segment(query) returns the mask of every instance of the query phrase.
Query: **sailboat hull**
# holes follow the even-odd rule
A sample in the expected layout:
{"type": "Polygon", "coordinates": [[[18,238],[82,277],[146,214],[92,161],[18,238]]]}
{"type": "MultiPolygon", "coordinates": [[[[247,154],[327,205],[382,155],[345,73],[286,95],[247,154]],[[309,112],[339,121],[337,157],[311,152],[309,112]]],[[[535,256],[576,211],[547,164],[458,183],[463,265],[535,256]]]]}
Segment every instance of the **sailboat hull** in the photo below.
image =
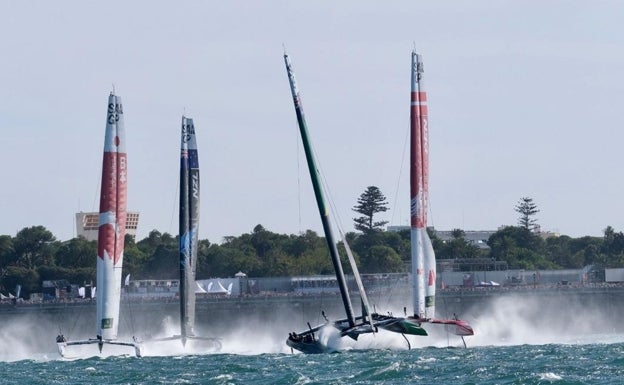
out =
{"type": "Polygon", "coordinates": [[[93,339],[78,341],[69,341],[71,342],[61,341],[57,342],[57,346],[59,354],[64,358],[68,358],[67,351],[68,346],[86,345],[97,344],[101,353],[104,345],[112,345],[132,347],[137,357],[142,357],[143,347],[141,343],[137,341],[129,342],[125,342],[113,340],[97,339],[93,339]]]}
{"type": "Polygon", "coordinates": [[[474,335],[474,331],[472,327],[466,321],[457,319],[433,319],[427,322],[434,324],[444,324],[448,332],[460,336],[470,336],[474,335]]]}
{"type": "Polygon", "coordinates": [[[351,326],[348,318],[333,321],[329,321],[325,323],[300,333],[289,333],[289,337],[286,342],[288,346],[303,353],[310,354],[332,352],[336,349],[331,348],[319,340],[316,335],[320,330],[327,327],[335,329],[341,337],[347,336],[356,341],[361,334],[376,333],[378,329],[372,319],[368,317],[361,316],[355,318],[355,325],[351,326]]]}
{"type": "Polygon", "coordinates": [[[325,345],[319,341],[315,339],[302,340],[298,340],[290,336],[285,343],[291,348],[299,351],[305,354],[319,354],[331,352],[332,350],[325,345]]]}
{"type": "Polygon", "coordinates": [[[373,314],[374,325],[381,329],[397,333],[421,336],[428,336],[427,332],[421,325],[419,321],[412,317],[395,317],[383,315],[373,314]]]}

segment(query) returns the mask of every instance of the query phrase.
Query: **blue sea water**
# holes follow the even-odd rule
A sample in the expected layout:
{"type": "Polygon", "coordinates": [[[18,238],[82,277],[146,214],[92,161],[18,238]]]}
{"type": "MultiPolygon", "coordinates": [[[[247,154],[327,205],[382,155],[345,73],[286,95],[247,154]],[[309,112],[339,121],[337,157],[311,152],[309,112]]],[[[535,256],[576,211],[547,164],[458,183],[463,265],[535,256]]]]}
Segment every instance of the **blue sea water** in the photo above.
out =
{"type": "Polygon", "coordinates": [[[591,343],[469,347],[465,349],[430,347],[407,350],[352,350],[339,353],[312,355],[282,353],[260,354],[220,354],[134,357],[128,356],[94,357],[69,361],[43,357],[39,359],[0,362],[0,384],[34,384],[558,384],[624,384],[624,342],[610,343],[591,343]]]}

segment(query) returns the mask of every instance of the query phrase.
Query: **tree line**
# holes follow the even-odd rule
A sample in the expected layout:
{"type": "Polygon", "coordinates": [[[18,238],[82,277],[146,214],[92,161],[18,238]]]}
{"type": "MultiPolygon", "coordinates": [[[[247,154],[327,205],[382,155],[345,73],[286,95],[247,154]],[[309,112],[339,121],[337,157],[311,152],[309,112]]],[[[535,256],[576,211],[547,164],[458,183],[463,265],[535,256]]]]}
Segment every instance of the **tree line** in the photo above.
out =
{"type": "MultiPolygon", "coordinates": [[[[572,238],[565,235],[543,239],[540,235],[520,226],[509,226],[496,231],[487,242],[489,249],[482,249],[466,240],[464,230],[454,229],[451,240],[442,241],[433,229],[428,229],[437,259],[454,259],[489,258],[495,261],[506,261],[510,269],[577,269],[590,264],[596,264],[605,267],[624,267],[624,234],[616,231],[610,226],[605,229],[603,237],[589,237],[572,238]]],[[[311,230],[298,234],[277,234],[257,225],[251,232],[236,236],[226,236],[221,244],[212,243],[205,239],[199,241],[198,249],[197,278],[230,277],[240,270],[254,277],[334,274],[324,237],[311,230]]],[[[17,284],[22,285],[23,293],[40,292],[42,281],[66,279],[76,284],[95,283],[96,269],[97,242],[78,237],[63,242],[59,241],[42,225],[22,229],[14,236],[0,235],[0,293],[12,292],[17,284]]],[[[147,237],[137,242],[132,236],[127,236],[124,254],[123,275],[131,274],[134,279],[177,279],[179,270],[179,254],[178,237],[152,230],[147,237]]],[[[353,251],[362,273],[408,272],[410,260],[410,230],[397,232],[379,231],[346,233],[346,238],[353,251]]],[[[341,241],[338,248],[345,257],[344,246],[341,241]]],[[[348,273],[350,264],[345,260],[343,266],[348,273]]]]}
{"type": "MultiPolygon", "coordinates": [[[[536,228],[533,215],[538,211],[531,200],[522,207],[522,201],[515,209],[522,215],[518,226],[507,226],[496,231],[487,241],[488,249],[480,248],[467,240],[464,230],[454,228],[451,240],[442,240],[433,228],[428,229],[437,259],[461,259],[488,258],[492,261],[505,261],[510,269],[578,269],[591,264],[607,267],[624,267],[624,234],[608,226],[604,231],[604,236],[572,238],[564,235],[555,237],[543,238],[536,228]]],[[[316,275],[334,274],[325,239],[311,229],[299,234],[277,234],[258,224],[251,232],[236,236],[226,236],[220,244],[204,239],[198,242],[197,278],[230,277],[241,271],[253,277],[316,275]]],[[[42,225],[22,229],[14,236],[0,234],[0,293],[12,292],[18,283],[22,286],[23,293],[40,292],[42,281],[66,279],[75,284],[95,283],[97,242],[78,237],[65,241],[60,241],[42,225]]],[[[382,230],[384,222],[372,220],[374,215],[385,210],[385,197],[372,185],[361,196],[353,210],[363,215],[353,220],[358,231],[345,234],[347,241],[353,251],[361,273],[409,272],[410,263],[410,229],[393,232],[382,230]]],[[[179,244],[177,236],[152,230],[146,238],[137,241],[127,234],[125,241],[123,275],[131,274],[133,279],[177,279],[179,272],[179,244]]],[[[344,246],[341,241],[337,247],[345,258],[344,246]]],[[[343,265],[346,272],[351,272],[346,258],[343,265]]]]}

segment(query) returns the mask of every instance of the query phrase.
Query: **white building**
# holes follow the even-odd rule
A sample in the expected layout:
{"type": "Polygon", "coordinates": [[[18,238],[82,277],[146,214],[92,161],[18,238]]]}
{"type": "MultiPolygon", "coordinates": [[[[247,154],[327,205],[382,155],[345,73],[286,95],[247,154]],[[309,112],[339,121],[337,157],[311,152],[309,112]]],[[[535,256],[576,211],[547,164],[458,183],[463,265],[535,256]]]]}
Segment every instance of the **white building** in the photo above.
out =
{"type": "MultiPolygon", "coordinates": [[[[464,239],[470,244],[482,249],[489,249],[487,242],[491,235],[495,234],[497,232],[494,230],[483,230],[479,231],[469,230],[464,230],[464,239]]],[[[438,238],[444,242],[449,241],[453,239],[453,231],[437,230],[434,229],[435,233],[438,238]]],[[[397,232],[410,229],[410,226],[388,226],[386,231],[393,232],[397,232]]]]}
{"type": "MultiPolygon", "coordinates": [[[[99,218],[99,213],[95,212],[84,213],[84,212],[76,213],[76,224],[77,236],[82,236],[88,240],[98,240],[99,218]]],[[[127,212],[126,225],[126,234],[135,237],[139,221],[139,212],[127,212]]]]}

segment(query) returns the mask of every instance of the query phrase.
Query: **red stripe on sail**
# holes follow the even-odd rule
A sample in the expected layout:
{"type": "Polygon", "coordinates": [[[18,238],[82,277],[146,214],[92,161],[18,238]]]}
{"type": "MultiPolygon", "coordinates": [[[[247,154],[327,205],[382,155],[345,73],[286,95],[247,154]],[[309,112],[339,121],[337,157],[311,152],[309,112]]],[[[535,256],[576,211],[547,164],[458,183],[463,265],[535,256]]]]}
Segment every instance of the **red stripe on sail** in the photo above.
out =
{"type": "Polygon", "coordinates": [[[411,174],[410,178],[411,194],[411,227],[424,228],[425,224],[423,194],[423,181],[422,177],[423,173],[422,154],[422,135],[420,111],[418,104],[420,100],[418,92],[412,92],[411,97],[413,102],[410,111],[410,125],[411,139],[410,150],[411,174]]]}
{"type": "Polygon", "coordinates": [[[100,221],[105,220],[100,224],[98,232],[98,257],[104,259],[106,255],[113,260],[113,264],[116,265],[121,257],[124,247],[125,228],[126,220],[126,207],[127,195],[126,191],[127,175],[126,153],[106,152],[105,151],[103,161],[102,186],[100,200],[100,221]],[[117,227],[118,231],[114,231],[117,227]]]}

